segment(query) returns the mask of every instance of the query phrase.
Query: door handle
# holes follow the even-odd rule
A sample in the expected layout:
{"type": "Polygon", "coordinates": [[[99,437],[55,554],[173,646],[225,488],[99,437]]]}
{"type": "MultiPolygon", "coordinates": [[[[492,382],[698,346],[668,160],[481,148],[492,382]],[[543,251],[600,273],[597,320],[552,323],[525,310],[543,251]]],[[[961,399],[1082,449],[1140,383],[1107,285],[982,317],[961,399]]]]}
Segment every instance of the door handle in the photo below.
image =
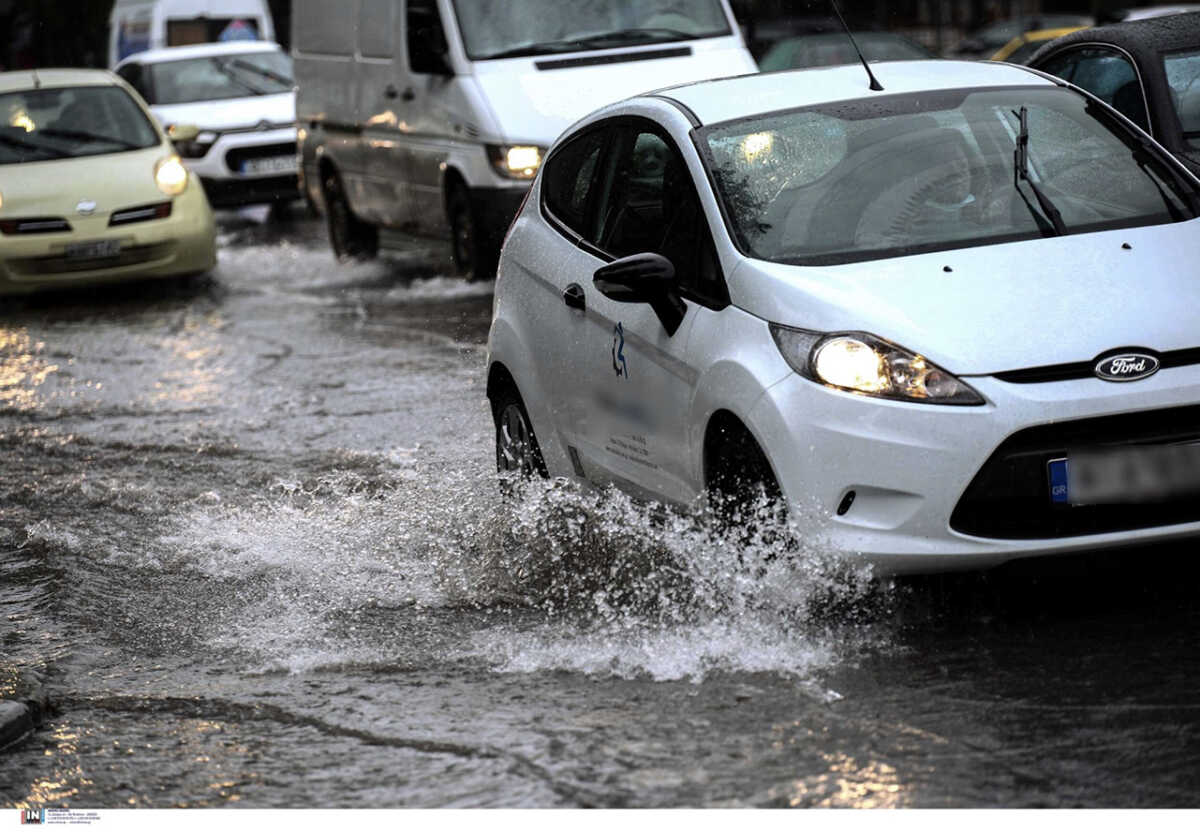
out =
{"type": "Polygon", "coordinates": [[[583,288],[578,284],[570,284],[563,293],[563,298],[564,302],[567,307],[581,311],[586,311],[586,298],[583,288]]]}

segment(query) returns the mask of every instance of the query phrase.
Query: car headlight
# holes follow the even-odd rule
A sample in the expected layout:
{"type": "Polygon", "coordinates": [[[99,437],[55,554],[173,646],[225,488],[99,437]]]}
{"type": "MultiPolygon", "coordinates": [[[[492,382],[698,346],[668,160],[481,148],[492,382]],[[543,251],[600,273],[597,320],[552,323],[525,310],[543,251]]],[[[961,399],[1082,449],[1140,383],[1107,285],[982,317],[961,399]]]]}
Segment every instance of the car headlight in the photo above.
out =
{"type": "Polygon", "coordinates": [[[864,333],[823,334],[771,324],[770,331],[785,360],[799,374],[811,380],[833,387],[868,396],[904,401],[951,405],[981,405],[986,402],[974,389],[921,356],[875,336],[864,333]]]}
{"type": "Polygon", "coordinates": [[[496,171],[506,178],[519,179],[532,179],[536,174],[542,162],[544,155],[543,149],[539,147],[519,145],[515,146],[505,146],[489,145],[487,148],[490,161],[496,171]]]}
{"type": "Polygon", "coordinates": [[[154,173],[156,184],[163,193],[169,196],[178,196],[186,190],[189,179],[189,173],[178,156],[171,156],[157,162],[154,173]]]}

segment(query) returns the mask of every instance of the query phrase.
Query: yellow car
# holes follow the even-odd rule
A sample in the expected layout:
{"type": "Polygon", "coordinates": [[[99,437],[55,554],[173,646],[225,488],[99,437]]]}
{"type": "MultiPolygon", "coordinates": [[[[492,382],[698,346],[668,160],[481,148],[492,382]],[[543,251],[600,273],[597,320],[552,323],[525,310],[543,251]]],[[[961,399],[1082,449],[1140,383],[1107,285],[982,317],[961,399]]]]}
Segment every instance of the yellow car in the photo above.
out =
{"type": "Polygon", "coordinates": [[[216,264],[215,226],[212,211],[198,180],[183,166],[170,141],[136,93],[108,71],[38,70],[0,73],[0,295],[158,277],[172,277],[207,272],[216,264]]]}
{"type": "Polygon", "coordinates": [[[1070,26],[1056,28],[1028,31],[1012,39],[988,58],[987,60],[1023,64],[1044,44],[1059,37],[1087,27],[1083,26],[1070,26]]]}

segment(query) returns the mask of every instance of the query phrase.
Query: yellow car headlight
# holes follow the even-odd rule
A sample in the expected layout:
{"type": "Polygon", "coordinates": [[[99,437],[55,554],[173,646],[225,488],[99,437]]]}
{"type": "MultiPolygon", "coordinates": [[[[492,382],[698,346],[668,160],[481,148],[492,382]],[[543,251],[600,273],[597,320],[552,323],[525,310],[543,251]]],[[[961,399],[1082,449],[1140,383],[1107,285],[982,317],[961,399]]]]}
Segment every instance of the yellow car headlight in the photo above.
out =
{"type": "Polygon", "coordinates": [[[186,190],[189,179],[189,173],[178,156],[170,156],[158,162],[155,168],[155,181],[160,190],[168,196],[178,196],[186,190]]]}
{"type": "Polygon", "coordinates": [[[506,178],[519,179],[533,179],[541,165],[544,154],[543,149],[535,146],[501,146],[489,145],[488,150],[490,160],[495,170],[506,178]]]}

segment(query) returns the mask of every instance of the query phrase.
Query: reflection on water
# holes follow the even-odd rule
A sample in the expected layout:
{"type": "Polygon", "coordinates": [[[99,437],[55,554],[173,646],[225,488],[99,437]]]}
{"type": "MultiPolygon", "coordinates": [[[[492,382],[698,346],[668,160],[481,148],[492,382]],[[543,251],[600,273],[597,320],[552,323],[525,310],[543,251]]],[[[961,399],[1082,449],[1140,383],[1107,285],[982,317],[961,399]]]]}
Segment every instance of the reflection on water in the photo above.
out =
{"type": "Polygon", "coordinates": [[[19,411],[33,411],[38,409],[40,401],[39,389],[53,373],[59,372],[59,364],[51,364],[39,356],[45,349],[45,342],[33,342],[25,328],[11,328],[0,326],[0,406],[19,411]]]}

